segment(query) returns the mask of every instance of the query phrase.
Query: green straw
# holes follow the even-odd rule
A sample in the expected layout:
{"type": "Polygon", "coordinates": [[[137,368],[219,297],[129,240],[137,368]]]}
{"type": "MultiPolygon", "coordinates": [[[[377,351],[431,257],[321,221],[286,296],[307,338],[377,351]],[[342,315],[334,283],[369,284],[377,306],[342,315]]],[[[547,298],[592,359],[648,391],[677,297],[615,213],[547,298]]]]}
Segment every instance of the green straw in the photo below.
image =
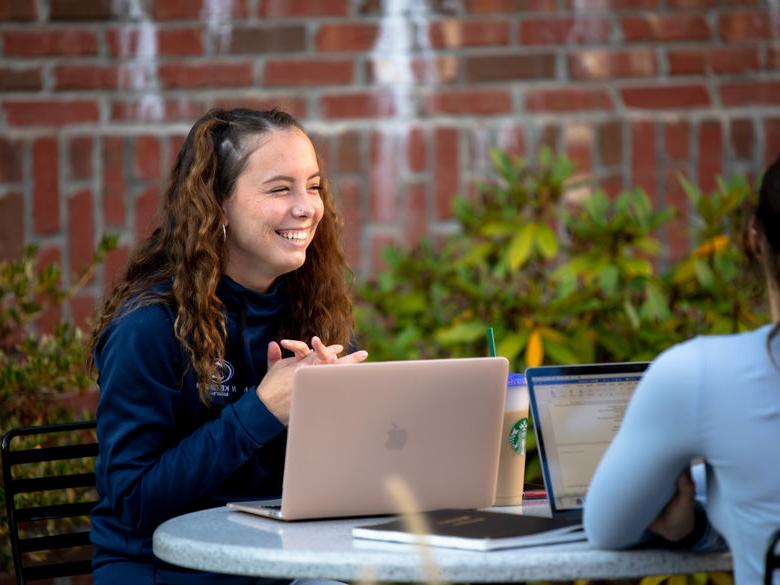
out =
{"type": "Polygon", "coordinates": [[[496,349],[495,342],[494,331],[492,327],[487,327],[487,333],[488,355],[491,357],[496,357],[496,349]]]}

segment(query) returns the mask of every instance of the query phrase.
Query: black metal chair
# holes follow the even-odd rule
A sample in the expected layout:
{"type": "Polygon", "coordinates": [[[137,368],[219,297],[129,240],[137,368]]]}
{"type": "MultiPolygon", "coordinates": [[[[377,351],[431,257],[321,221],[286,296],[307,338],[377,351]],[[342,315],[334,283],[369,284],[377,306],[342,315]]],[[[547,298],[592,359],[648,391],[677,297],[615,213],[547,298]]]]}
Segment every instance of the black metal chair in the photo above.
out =
{"type": "Polygon", "coordinates": [[[3,436],[1,446],[3,479],[12,552],[17,582],[22,585],[29,581],[79,575],[90,574],[92,549],[89,537],[89,513],[97,502],[95,487],[94,460],[99,450],[94,432],[96,422],[90,421],[13,429],[3,436]]]}
{"type": "Polygon", "coordinates": [[[771,535],[767,548],[765,560],[765,572],[764,581],[765,585],[772,585],[774,573],[780,569],[780,552],[777,550],[780,543],[780,527],[771,535]]]}

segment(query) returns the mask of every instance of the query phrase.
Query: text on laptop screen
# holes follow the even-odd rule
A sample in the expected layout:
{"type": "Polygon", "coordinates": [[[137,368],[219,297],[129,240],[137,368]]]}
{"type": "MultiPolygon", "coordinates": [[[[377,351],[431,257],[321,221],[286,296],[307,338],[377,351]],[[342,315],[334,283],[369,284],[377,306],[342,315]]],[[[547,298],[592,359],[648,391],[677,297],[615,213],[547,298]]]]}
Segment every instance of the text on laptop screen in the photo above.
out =
{"type": "Polygon", "coordinates": [[[541,431],[540,446],[544,452],[543,470],[549,496],[554,510],[580,509],[596,467],[619,428],[629,401],[634,390],[641,378],[642,373],[628,373],[610,374],[593,374],[549,376],[534,379],[535,414],[542,419],[537,422],[537,434],[541,431]]]}

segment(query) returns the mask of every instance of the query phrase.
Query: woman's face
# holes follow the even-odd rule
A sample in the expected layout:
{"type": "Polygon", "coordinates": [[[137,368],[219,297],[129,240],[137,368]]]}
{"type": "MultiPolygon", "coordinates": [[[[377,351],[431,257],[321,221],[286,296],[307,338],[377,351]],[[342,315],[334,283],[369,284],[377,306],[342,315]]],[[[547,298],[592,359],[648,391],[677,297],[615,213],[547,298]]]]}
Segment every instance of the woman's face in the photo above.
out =
{"type": "Polygon", "coordinates": [[[320,194],[320,172],[314,148],[307,136],[298,129],[272,131],[260,136],[243,172],[238,178],[233,193],[223,204],[227,232],[228,264],[226,272],[232,279],[246,287],[261,292],[266,291],[278,276],[295,270],[304,264],[307,249],[325,210],[320,194]]]}

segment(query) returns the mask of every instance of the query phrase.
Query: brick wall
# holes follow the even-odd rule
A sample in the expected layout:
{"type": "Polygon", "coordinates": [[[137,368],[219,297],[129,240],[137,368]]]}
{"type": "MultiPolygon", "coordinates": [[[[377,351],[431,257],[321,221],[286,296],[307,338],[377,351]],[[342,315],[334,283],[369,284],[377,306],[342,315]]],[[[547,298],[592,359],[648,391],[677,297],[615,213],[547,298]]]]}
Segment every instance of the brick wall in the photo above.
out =
{"type": "MultiPolygon", "coordinates": [[[[85,293],[65,310],[80,320],[87,315],[139,236],[147,233],[176,150],[193,120],[211,106],[282,106],[301,118],[321,147],[347,220],[346,246],[352,263],[362,275],[376,268],[379,248],[388,241],[411,242],[423,235],[451,231],[449,204],[454,193],[467,191],[489,168],[487,153],[496,144],[519,153],[534,153],[544,144],[568,153],[591,180],[611,191],[640,184],[662,205],[687,208],[675,176],[681,172],[709,189],[718,174],[757,173],[780,149],[780,2],[769,0],[0,0],[0,257],[19,256],[23,242],[39,242],[46,258],[59,260],[67,274],[83,266],[102,231],[121,233],[121,246],[85,293]]],[[[683,224],[666,238],[673,254],[687,247],[688,236],[683,224]]]]}

